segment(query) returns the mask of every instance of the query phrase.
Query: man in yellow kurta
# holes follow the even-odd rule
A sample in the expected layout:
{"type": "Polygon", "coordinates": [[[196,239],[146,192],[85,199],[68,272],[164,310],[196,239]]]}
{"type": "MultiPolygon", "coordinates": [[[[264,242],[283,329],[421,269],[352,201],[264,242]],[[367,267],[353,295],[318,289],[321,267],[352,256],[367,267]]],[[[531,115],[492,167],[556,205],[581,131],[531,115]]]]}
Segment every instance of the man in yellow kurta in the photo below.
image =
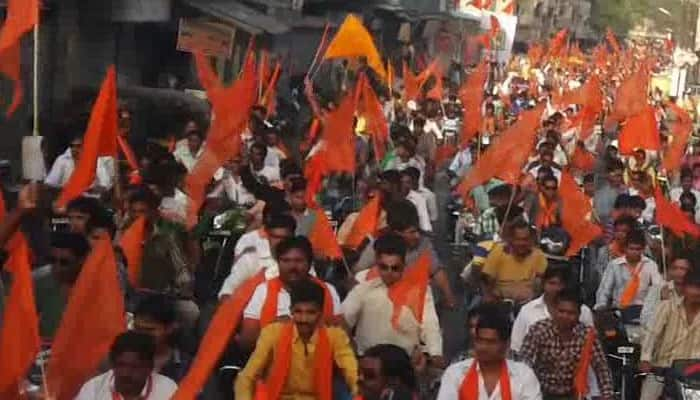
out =
{"type": "Polygon", "coordinates": [[[269,325],[262,330],[255,349],[245,368],[239,374],[235,383],[235,399],[240,400],[251,400],[255,398],[256,382],[264,379],[269,398],[287,400],[332,400],[332,370],[340,370],[350,391],[354,396],[357,392],[358,364],[347,335],[341,328],[323,326],[322,321],[324,298],[324,290],[316,283],[310,280],[304,280],[295,284],[291,291],[291,322],[276,322],[269,325]]]}

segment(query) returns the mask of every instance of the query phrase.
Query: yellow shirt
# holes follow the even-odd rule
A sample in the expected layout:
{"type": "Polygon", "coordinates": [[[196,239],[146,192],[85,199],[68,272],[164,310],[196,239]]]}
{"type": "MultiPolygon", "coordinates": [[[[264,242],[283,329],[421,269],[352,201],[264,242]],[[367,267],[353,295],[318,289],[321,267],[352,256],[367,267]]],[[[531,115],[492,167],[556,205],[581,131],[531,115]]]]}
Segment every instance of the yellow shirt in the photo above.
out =
{"type": "MultiPolygon", "coordinates": [[[[275,361],[275,351],[284,323],[271,323],[262,330],[254,351],[245,367],[239,374],[235,383],[235,399],[240,400],[253,400],[256,381],[265,378],[268,369],[275,361]]],[[[315,350],[317,335],[313,335],[309,343],[305,344],[299,336],[295,327],[292,349],[291,364],[286,383],[282,391],[281,400],[315,400],[314,370],[315,350]]],[[[335,327],[327,327],[328,336],[331,347],[335,365],[342,373],[353,395],[357,393],[358,363],[350,344],[350,340],[343,329],[335,327]]]]}
{"type": "Polygon", "coordinates": [[[543,252],[536,248],[525,258],[520,261],[505,251],[503,244],[500,243],[495,245],[489,254],[484,264],[482,272],[492,278],[495,282],[496,292],[501,294],[503,297],[518,300],[528,300],[528,293],[532,290],[535,277],[544,273],[547,266],[547,261],[543,252]]]}

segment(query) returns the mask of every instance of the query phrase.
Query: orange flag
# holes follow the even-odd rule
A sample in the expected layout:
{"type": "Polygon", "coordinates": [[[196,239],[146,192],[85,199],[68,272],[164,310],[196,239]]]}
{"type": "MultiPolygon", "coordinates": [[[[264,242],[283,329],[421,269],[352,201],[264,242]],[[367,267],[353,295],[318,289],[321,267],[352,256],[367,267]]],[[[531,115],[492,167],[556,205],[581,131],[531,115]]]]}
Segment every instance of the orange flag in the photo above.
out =
{"type": "Polygon", "coordinates": [[[312,244],[315,255],[331,259],[341,259],[343,255],[335,234],[325,213],[323,210],[315,210],[316,215],[314,224],[308,236],[309,240],[312,244]]]}
{"type": "Polygon", "coordinates": [[[0,398],[7,399],[21,399],[19,389],[40,348],[39,325],[36,308],[30,262],[30,252],[29,247],[22,233],[15,233],[8,247],[9,257],[6,263],[6,270],[12,273],[12,283],[9,295],[6,300],[0,333],[0,354],[2,354],[3,366],[0,370],[0,398]]]}
{"type": "Polygon", "coordinates": [[[359,214],[356,219],[346,240],[345,245],[353,249],[357,249],[367,237],[376,235],[379,229],[379,222],[381,211],[381,199],[379,194],[376,194],[359,212],[359,214]]]}
{"type": "Polygon", "coordinates": [[[186,225],[191,228],[196,224],[198,213],[205,199],[206,188],[217,170],[227,161],[239,152],[241,141],[240,133],[244,130],[248,120],[249,111],[255,103],[256,97],[256,67],[254,53],[251,46],[246,57],[241,75],[231,87],[223,87],[217,78],[212,78],[213,71],[208,70],[211,68],[202,54],[196,54],[198,74],[202,80],[202,84],[207,90],[207,95],[212,104],[213,112],[216,116],[208,133],[205,147],[201,157],[185,179],[186,191],[190,199],[188,206],[186,225]]]}
{"type": "Polygon", "coordinates": [[[325,161],[325,156],[322,152],[314,155],[306,161],[304,169],[304,175],[307,180],[306,201],[308,206],[314,208],[318,207],[317,196],[320,192],[323,186],[323,179],[329,173],[325,161]]]}
{"type": "Polygon", "coordinates": [[[368,66],[372,68],[382,80],[386,78],[386,72],[382,60],[371,35],[364,26],[361,20],[356,16],[352,14],[348,14],[335,36],[331,41],[326,50],[323,59],[365,57],[367,61],[368,66]]]}
{"type": "Polygon", "coordinates": [[[63,208],[71,200],[80,196],[92,185],[95,179],[98,157],[107,156],[117,157],[117,134],[118,130],[116,72],[114,66],[110,66],[91,113],[84,139],[83,147],[77,164],[73,173],[63,188],[56,202],[58,208],[63,208]]]}
{"type": "Polygon", "coordinates": [[[142,216],[132,222],[124,232],[119,244],[126,259],[129,282],[135,287],[139,287],[141,273],[143,250],[143,245],[145,240],[146,230],[146,218],[142,216]]]}
{"type": "Polygon", "coordinates": [[[683,156],[685,152],[688,141],[692,132],[693,124],[691,119],[687,112],[673,102],[669,102],[667,105],[674,115],[675,119],[671,126],[671,133],[674,135],[672,141],[663,159],[663,168],[669,172],[677,170],[681,165],[683,156]]]}
{"type": "Polygon", "coordinates": [[[596,337],[596,332],[595,328],[589,328],[582,350],[582,354],[576,369],[574,379],[574,389],[578,399],[583,399],[589,393],[588,375],[589,369],[590,368],[593,356],[596,337]]]}
{"type": "Polygon", "coordinates": [[[620,54],[622,51],[619,43],[614,33],[611,28],[607,28],[606,35],[606,40],[613,50],[615,55],[616,54],[620,54]]]}
{"type": "Polygon", "coordinates": [[[262,99],[262,103],[266,108],[267,112],[267,116],[274,115],[276,111],[276,102],[277,92],[276,90],[278,81],[280,77],[281,71],[281,66],[280,62],[277,62],[273,73],[262,99]]]}
{"type": "Polygon", "coordinates": [[[625,123],[619,136],[619,150],[621,154],[629,155],[633,153],[635,149],[641,148],[647,150],[658,150],[661,148],[660,137],[654,109],[651,105],[647,105],[645,110],[638,114],[628,118],[625,123]]]}
{"type": "Polygon", "coordinates": [[[231,337],[236,331],[244,310],[258,285],[265,282],[264,270],[260,272],[242,284],[233,295],[219,305],[201,342],[200,346],[187,374],[180,383],[177,392],[173,395],[172,400],[190,400],[195,399],[203,387],[227,346],[231,337]]]}
{"type": "Polygon", "coordinates": [[[545,51],[541,44],[537,43],[529,46],[528,51],[528,57],[531,66],[537,66],[540,62],[544,56],[545,51]]]}
{"type": "Polygon", "coordinates": [[[9,0],[7,3],[7,10],[5,22],[0,33],[0,74],[2,74],[14,82],[13,97],[12,101],[6,112],[7,117],[12,115],[22,101],[23,95],[23,89],[21,79],[21,63],[20,59],[21,55],[21,38],[35,27],[39,19],[39,0],[9,0]]]}
{"type": "Polygon", "coordinates": [[[433,86],[426,95],[427,99],[432,99],[441,103],[444,97],[443,79],[443,75],[442,70],[439,66],[434,69],[433,75],[435,82],[433,86]]]}
{"type": "Polygon", "coordinates": [[[564,28],[559,31],[551,40],[549,45],[548,54],[549,57],[554,58],[561,56],[562,52],[565,48],[568,35],[568,29],[564,28]]]}
{"type": "Polygon", "coordinates": [[[125,310],[123,296],[118,277],[118,272],[111,241],[106,236],[99,239],[84,263],[77,281],[72,290],[53,344],[47,371],[48,392],[57,400],[72,400],[85,382],[97,372],[100,362],[104,360],[115,338],[126,329],[125,310]]]}
{"type": "Polygon", "coordinates": [[[378,162],[383,159],[386,151],[386,147],[389,139],[389,124],[384,114],[382,105],[370,84],[366,76],[363,76],[360,83],[362,92],[361,97],[361,110],[367,122],[367,129],[371,136],[374,149],[375,157],[378,162]]]}
{"type": "Polygon", "coordinates": [[[695,237],[700,237],[700,227],[691,220],[677,205],[673,204],[667,200],[658,187],[657,188],[655,194],[656,216],[656,221],[661,225],[669,229],[678,236],[683,236],[685,233],[695,237]]]}
{"type": "Polygon", "coordinates": [[[491,38],[495,38],[499,33],[501,30],[501,26],[499,21],[498,18],[491,14],[490,19],[490,25],[489,34],[491,38]]]}
{"type": "Polygon", "coordinates": [[[124,156],[129,166],[132,171],[138,171],[139,167],[137,159],[133,150],[126,139],[120,135],[117,135],[117,141],[119,148],[124,156]]]}
{"type": "Polygon", "coordinates": [[[542,104],[533,109],[525,112],[520,119],[503,133],[498,141],[487,150],[465,177],[458,187],[458,192],[467,200],[471,190],[493,178],[497,177],[509,183],[514,184],[518,182],[522,168],[528,157],[534,144],[544,107],[542,104]]]}
{"type": "Polygon", "coordinates": [[[337,109],[327,113],[323,124],[322,137],[325,142],[323,152],[327,169],[330,172],[342,172],[355,173],[355,136],[353,131],[354,121],[354,115],[356,106],[354,93],[349,93],[341,101],[337,109]]]}
{"type": "Polygon", "coordinates": [[[419,96],[420,92],[420,84],[417,77],[413,73],[407,63],[404,60],[403,65],[402,75],[404,87],[404,101],[416,100],[419,96]]]}
{"type": "Polygon", "coordinates": [[[572,239],[566,256],[571,256],[577,254],[580,249],[602,234],[601,228],[582,217],[592,212],[592,206],[588,198],[579,188],[574,179],[568,172],[564,171],[562,174],[559,190],[559,195],[561,199],[562,209],[561,218],[563,227],[572,239]]]}
{"type": "Polygon", "coordinates": [[[484,100],[484,88],[488,75],[488,65],[484,60],[469,76],[459,91],[459,96],[463,106],[463,122],[461,134],[461,142],[462,146],[466,146],[478,133],[482,125],[482,104],[484,100]]]}
{"type": "Polygon", "coordinates": [[[615,94],[615,98],[613,104],[613,110],[611,116],[614,120],[620,121],[640,113],[648,106],[647,100],[647,96],[649,80],[649,76],[645,68],[641,68],[634,73],[621,83],[615,94]]]}
{"type": "Polygon", "coordinates": [[[411,311],[418,322],[422,324],[426,296],[429,283],[432,258],[428,251],[424,251],[412,266],[407,270],[399,281],[388,288],[388,295],[393,305],[392,320],[392,324],[395,329],[399,329],[399,318],[403,307],[407,307],[411,311]]]}
{"type": "Polygon", "coordinates": [[[590,152],[586,150],[582,143],[577,143],[576,147],[571,158],[571,165],[575,168],[584,172],[588,172],[592,171],[595,167],[596,160],[594,156],[590,152]]]}

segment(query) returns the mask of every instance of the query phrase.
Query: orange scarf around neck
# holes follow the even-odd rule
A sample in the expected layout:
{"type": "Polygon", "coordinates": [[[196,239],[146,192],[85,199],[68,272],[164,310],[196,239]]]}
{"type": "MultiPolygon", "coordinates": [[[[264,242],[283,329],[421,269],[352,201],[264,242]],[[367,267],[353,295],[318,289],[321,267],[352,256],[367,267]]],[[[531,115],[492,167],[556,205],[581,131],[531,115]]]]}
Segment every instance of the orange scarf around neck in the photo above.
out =
{"type": "Polygon", "coordinates": [[[582,350],[582,354],[577,367],[574,378],[574,391],[579,399],[583,398],[587,395],[589,390],[588,379],[588,371],[590,367],[593,355],[596,336],[596,332],[594,328],[589,328],[582,350]]]}
{"type": "MultiPolygon", "coordinates": [[[[260,317],[260,324],[261,328],[275,321],[277,317],[278,302],[280,293],[284,286],[280,278],[275,278],[267,281],[267,291],[260,317]]],[[[323,315],[325,321],[333,317],[333,302],[332,297],[327,285],[322,281],[313,277],[311,279],[318,284],[324,289],[324,298],[323,315]]]]}
{"type": "Polygon", "coordinates": [[[637,294],[640,287],[641,261],[639,266],[632,267],[628,265],[626,266],[631,276],[629,281],[625,287],[621,296],[620,301],[620,308],[626,308],[630,306],[634,300],[637,294]]]}
{"type": "Polygon", "coordinates": [[[553,225],[557,222],[557,208],[558,203],[556,201],[550,202],[546,200],[541,193],[539,196],[539,207],[537,219],[537,227],[541,229],[542,228],[546,228],[553,225]]]}
{"type": "MultiPolygon", "coordinates": [[[[459,400],[479,400],[479,381],[478,362],[474,359],[469,370],[461,384],[459,392],[459,400]]],[[[510,383],[507,364],[504,359],[501,369],[501,373],[499,383],[502,400],[513,400],[510,383]]]]}
{"type": "MultiPolygon", "coordinates": [[[[266,387],[269,400],[279,400],[286,384],[291,366],[292,356],[292,348],[295,338],[295,325],[292,323],[286,323],[283,327],[274,354],[274,361],[271,367],[266,383],[266,387]]],[[[314,378],[315,388],[318,400],[332,400],[332,384],[333,358],[331,346],[327,330],[324,325],[316,329],[316,344],[314,352],[314,378]]]]}

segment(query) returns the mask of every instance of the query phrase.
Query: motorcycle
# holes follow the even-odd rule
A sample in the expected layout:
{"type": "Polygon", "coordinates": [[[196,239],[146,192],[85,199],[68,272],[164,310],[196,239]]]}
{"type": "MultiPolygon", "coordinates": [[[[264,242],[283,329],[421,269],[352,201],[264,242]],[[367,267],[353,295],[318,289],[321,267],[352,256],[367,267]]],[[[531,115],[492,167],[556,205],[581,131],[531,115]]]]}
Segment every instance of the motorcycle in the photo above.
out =
{"type": "MultiPolygon", "coordinates": [[[[696,400],[700,399],[700,360],[696,359],[689,359],[687,360],[675,360],[669,368],[653,368],[650,374],[655,376],[664,381],[664,390],[662,398],[665,400],[696,400]]],[[[649,374],[640,374],[644,376],[649,374]]]]}
{"type": "Polygon", "coordinates": [[[625,310],[613,309],[598,310],[594,312],[595,323],[603,349],[606,354],[615,385],[616,393],[621,400],[630,400],[639,398],[640,379],[634,373],[638,367],[641,350],[638,334],[632,329],[638,322],[640,307],[631,307],[625,310]]]}

